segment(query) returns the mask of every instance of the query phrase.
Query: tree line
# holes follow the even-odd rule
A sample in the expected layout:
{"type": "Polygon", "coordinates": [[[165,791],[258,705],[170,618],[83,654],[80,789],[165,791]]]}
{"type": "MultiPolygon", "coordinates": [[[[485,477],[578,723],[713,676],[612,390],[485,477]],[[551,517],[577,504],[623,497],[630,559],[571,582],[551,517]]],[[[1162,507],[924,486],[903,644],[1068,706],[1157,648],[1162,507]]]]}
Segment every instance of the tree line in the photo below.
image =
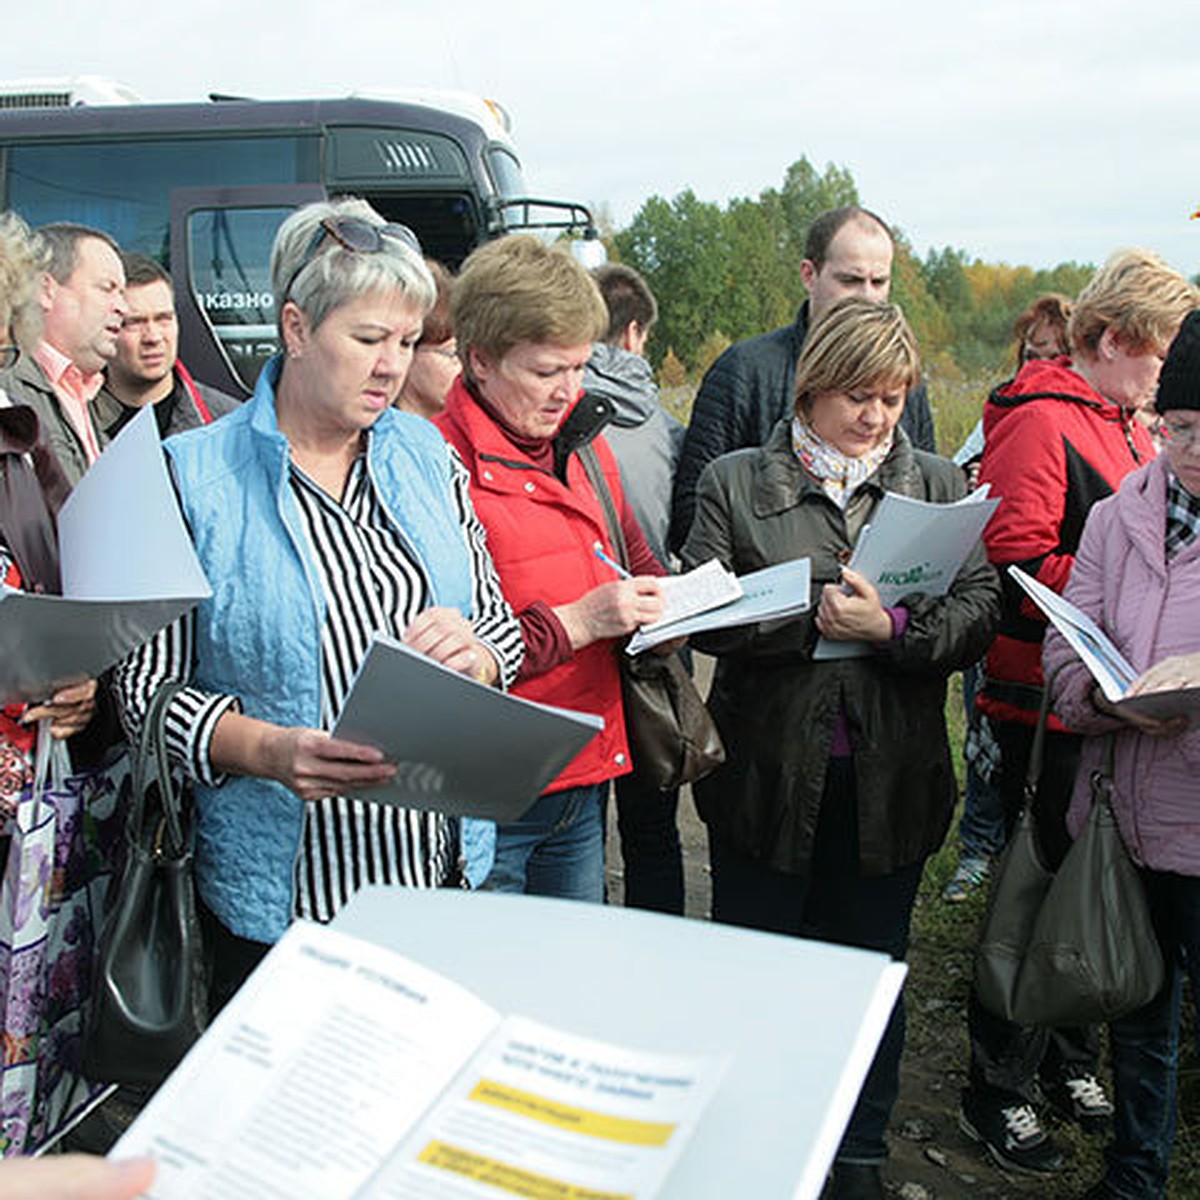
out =
{"type": "MultiPolygon", "coordinates": [[[[804,156],[787,168],[781,187],[764,189],[756,198],[735,198],[725,205],[700,200],[690,189],[669,200],[655,194],[642,205],[629,225],[606,238],[611,257],[639,269],[658,298],[661,313],[647,352],[665,385],[694,382],[721,351],[731,343],[791,322],[803,297],[799,268],[809,225],[819,213],[841,205],[862,203],[850,170],[830,163],[821,173],[804,156]]],[[[1011,365],[1012,320],[1038,295],[1050,290],[1074,297],[1094,270],[1094,265],[1065,262],[1049,270],[985,262],[949,245],[919,258],[901,230],[897,228],[892,298],[903,307],[919,340],[927,371],[949,381],[1002,372],[1011,365]]]]}

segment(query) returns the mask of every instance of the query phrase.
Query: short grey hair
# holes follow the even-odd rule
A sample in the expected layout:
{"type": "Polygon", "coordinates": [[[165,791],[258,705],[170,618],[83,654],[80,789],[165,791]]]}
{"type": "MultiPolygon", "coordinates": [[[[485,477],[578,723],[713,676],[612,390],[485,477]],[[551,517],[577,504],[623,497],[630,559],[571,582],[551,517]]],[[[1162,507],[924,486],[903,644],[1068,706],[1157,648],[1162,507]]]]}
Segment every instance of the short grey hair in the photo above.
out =
{"type": "Polygon", "coordinates": [[[71,222],[57,222],[41,226],[37,231],[49,254],[46,272],[60,284],[66,285],[74,273],[78,262],[80,243],[87,240],[97,240],[103,242],[120,257],[121,249],[116,240],[106,232],[90,226],[71,222]]]}
{"type": "Polygon", "coordinates": [[[329,219],[356,218],[381,227],[387,223],[364,199],[348,197],[311,203],[292,213],[278,229],[271,254],[270,271],[278,322],[284,302],[291,300],[309,319],[315,329],[336,308],[365,294],[398,290],[425,314],[431,309],[436,297],[435,283],[420,254],[398,238],[383,235],[383,248],[374,254],[347,250],[331,235],[320,244],[308,263],[304,262],[322,221],[329,219]]]}

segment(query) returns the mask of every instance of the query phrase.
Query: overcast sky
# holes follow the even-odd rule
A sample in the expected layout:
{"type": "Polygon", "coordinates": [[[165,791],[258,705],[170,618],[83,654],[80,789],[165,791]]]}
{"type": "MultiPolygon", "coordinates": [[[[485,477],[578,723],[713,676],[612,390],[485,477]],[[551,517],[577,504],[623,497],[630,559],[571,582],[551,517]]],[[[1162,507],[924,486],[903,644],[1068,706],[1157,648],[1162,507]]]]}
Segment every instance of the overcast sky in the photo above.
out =
{"type": "Polygon", "coordinates": [[[864,202],[901,227],[922,254],[931,246],[954,245],[986,260],[1045,266],[1066,260],[1098,262],[1117,246],[1148,245],[1190,275],[1200,271],[1200,222],[1187,219],[1200,205],[1200,45],[1195,0],[993,0],[825,1],[785,0],[632,0],[620,6],[568,0],[449,0],[443,3],[307,0],[139,0],[52,0],[47,4],[7,5],[1,58],[5,78],[96,73],[118,78],[153,100],[201,99],[211,91],[275,98],[333,95],[385,86],[452,86],[494,97],[508,107],[532,192],[606,205],[618,225],[627,224],[645,198],[693,189],[701,199],[722,202],[780,184],[787,166],[804,154],[821,170],[828,161],[851,169],[864,202]]]}

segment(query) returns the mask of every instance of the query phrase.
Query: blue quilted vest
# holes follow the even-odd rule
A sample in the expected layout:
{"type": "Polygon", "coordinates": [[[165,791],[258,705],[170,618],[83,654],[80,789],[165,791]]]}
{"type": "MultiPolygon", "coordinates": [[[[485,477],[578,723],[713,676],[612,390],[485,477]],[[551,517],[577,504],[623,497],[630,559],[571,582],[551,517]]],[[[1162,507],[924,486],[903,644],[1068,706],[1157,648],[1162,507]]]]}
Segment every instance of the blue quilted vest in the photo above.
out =
{"type": "MultiPolygon", "coordinates": [[[[253,398],[215,423],[170,438],[165,444],[196,550],[213,590],[197,608],[196,687],[239,697],[245,714],[285,726],[319,727],[321,705],[320,638],[326,607],[288,478],[289,446],[276,421],[274,390],[282,364],[277,356],[263,368],[253,398]]],[[[196,875],[203,900],[234,934],[261,942],[277,941],[290,922],[293,905],[293,873],[302,835],[303,803],[282,784],[260,778],[231,777],[219,788],[197,785],[196,875]]],[[[392,523],[424,567],[432,588],[431,604],[456,608],[470,617],[472,582],[469,547],[452,500],[449,449],[436,429],[422,418],[392,409],[381,415],[370,435],[366,466],[392,523]]],[[[487,875],[494,855],[494,827],[490,822],[462,821],[462,843],[467,879],[475,886],[487,875]]]]}

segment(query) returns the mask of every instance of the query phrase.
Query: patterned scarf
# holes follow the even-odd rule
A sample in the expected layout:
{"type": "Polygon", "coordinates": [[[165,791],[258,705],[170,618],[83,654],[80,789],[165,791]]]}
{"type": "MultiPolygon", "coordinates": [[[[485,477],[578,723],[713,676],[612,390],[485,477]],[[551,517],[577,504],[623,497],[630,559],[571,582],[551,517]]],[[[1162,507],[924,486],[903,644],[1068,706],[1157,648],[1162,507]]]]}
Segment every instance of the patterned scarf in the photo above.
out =
{"type": "Polygon", "coordinates": [[[1200,499],[1186,490],[1173,473],[1169,471],[1167,484],[1165,545],[1167,561],[1171,560],[1194,540],[1200,530],[1200,499]]]}
{"type": "Polygon", "coordinates": [[[860,457],[855,458],[846,455],[821,438],[797,416],[792,421],[792,442],[793,450],[805,470],[818,481],[827,495],[843,510],[858,487],[876,472],[892,449],[894,438],[894,431],[879,445],[860,457]]]}

